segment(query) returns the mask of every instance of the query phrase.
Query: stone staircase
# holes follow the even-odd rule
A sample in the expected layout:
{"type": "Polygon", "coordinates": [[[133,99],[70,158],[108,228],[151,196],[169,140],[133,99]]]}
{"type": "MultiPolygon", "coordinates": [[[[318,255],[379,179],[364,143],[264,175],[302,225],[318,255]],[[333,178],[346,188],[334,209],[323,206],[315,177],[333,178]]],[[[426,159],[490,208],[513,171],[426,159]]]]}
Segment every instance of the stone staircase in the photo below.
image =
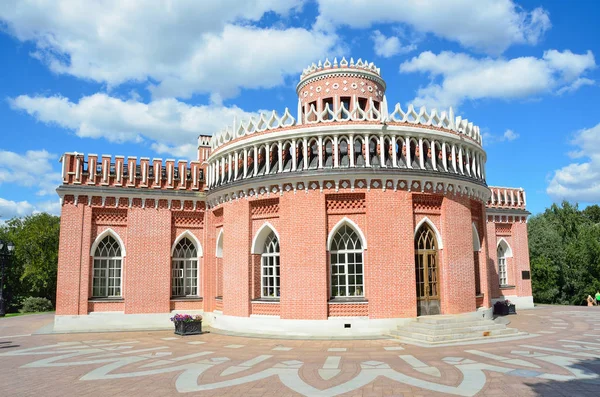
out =
{"type": "Polygon", "coordinates": [[[390,332],[391,336],[407,343],[420,344],[429,344],[433,345],[438,344],[478,340],[492,338],[527,335],[513,328],[507,328],[505,324],[497,323],[491,320],[470,316],[466,317],[462,316],[453,316],[437,315],[435,316],[424,316],[418,317],[413,321],[390,332]]]}

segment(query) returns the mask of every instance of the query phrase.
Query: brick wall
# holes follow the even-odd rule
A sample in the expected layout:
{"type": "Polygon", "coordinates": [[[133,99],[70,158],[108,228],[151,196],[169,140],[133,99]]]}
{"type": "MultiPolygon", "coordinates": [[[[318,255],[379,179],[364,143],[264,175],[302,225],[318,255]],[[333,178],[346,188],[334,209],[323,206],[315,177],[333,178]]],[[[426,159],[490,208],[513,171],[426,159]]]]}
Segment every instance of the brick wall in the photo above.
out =
{"type": "Polygon", "coordinates": [[[475,279],[473,251],[471,213],[470,202],[466,197],[457,196],[445,198],[442,205],[442,228],[443,248],[441,257],[441,277],[442,311],[446,314],[453,314],[472,311],[476,310],[475,293],[475,279]]]}
{"type": "Polygon", "coordinates": [[[281,238],[280,246],[281,276],[281,318],[290,319],[326,319],[328,314],[327,303],[329,296],[328,281],[327,250],[326,243],[328,230],[325,207],[325,195],[317,191],[310,190],[306,192],[298,192],[294,194],[285,194],[280,197],[280,220],[286,220],[280,223],[279,230],[281,238]]]}
{"type": "Polygon", "coordinates": [[[127,237],[127,254],[123,267],[123,295],[125,299],[125,313],[162,313],[170,311],[171,279],[171,248],[172,244],[171,229],[172,220],[171,212],[167,207],[165,202],[159,202],[158,209],[152,208],[131,208],[128,214],[127,237]]]}
{"type": "Polygon", "coordinates": [[[374,318],[414,317],[416,313],[414,234],[417,224],[426,216],[441,234],[444,248],[439,251],[441,304],[444,315],[476,310],[472,223],[476,224],[482,248],[478,253],[484,306],[489,306],[489,299],[509,294],[531,295],[531,282],[521,278],[521,272],[529,269],[526,222],[497,222],[486,220],[483,203],[458,195],[443,196],[429,193],[358,188],[354,191],[343,189],[312,190],[234,200],[211,209],[184,207],[176,201],[170,209],[165,200],[160,200],[157,210],[151,200],[144,209],[140,200],[134,199],[130,209],[127,200],[107,200],[104,204],[96,197],[89,207],[86,196],[80,196],[78,206],[72,196],[66,196],[62,211],[58,277],[57,314],[86,314],[93,311],[124,311],[128,313],[161,313],[173,310],[221,310],[227,315],[247,317],[251,314],[279,315],[284,319],[325,319],[329,316],[367,316],[374,318]],[[327,238],[332,229],[346,217],[359,227],[367,241],[364,260],[365,303],[338,304],[330,301],[330,276],[327,238]],[[123,302],[90,302],[92,258],[89,251],[96,237],[109,228],[123,240],[127,254],[123,260],[123,302]],[[187,230],[201,242],[199,293],[202,299],[185,301],[171,298],[171,249],[175,240],[187,230]],[[260,298],[260,254],[250,254],[251,243],[265,222],[269,222],[280,236],[281,294],[280,304],[251,302],[260,298]],[[505,238],[513,250],[513,257],[508,259],[509,283],[516,285],[513,290],[499,290],[498,285],[496,246],[501,237],[505,238]],[[223,258],[216,258],[216,238],[223,229],[223,258]],[[214,300],[220,294],[223,300],[214,300]]]}
{"type": "MultiPolygon", "coordinates": [[[[222,211],[224,236],[223,253],[223,271],[224,275],[223,286],[223,313],[227,315],[248,317],[250,313],[250,289],[251,285],[250,268],[250,245],[251,241],[250,230],[250,208],[248,200],[238,200],[221,206],[222,211]]],[[[212,211],[217,223],[220,217],[218,209],[212,211]]]]}

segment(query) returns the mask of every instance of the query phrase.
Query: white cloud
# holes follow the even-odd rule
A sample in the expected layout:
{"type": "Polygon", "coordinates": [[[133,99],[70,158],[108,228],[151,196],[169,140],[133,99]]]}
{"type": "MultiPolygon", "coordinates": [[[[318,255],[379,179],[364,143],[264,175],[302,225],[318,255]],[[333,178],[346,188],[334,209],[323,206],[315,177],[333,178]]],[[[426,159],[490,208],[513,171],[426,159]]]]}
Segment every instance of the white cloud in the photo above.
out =
{"type": "Polygon", "coordinates": [[[502,139],[506,141],[511,141],[516,140],[519,136],[519,134],[509,129],[504,132],[502,139]]]}
{"type": "Polygon", "coordinates": [[[510,142],[516,140],[521,136],[519,134],[508,128],[502,135],[498,135],[487,132],[483,132],[482,136],[484,144],[487,145],[500,142],[510,142]]]}
{"type": "Polygon", "coordinates": [[[418,90],[417,96],[414,100],[415,105],[439,106],[444,107],[458,105],[465,100],[475,100],[487,98],[506,99],[522,98],[545,93],[558,92],[566,87],[577,88],[573,85],[581,75],[596,66],[593,53],[589,51],[584,54],[574,54],[568,50],[563,52],[550,50],[545,52],[542,58],[524,57],[509,59],[474,58],[466,54],[447,51],[435,54],[427,50],[400,65],[400,71],[404,73],[419,72],[428,74],[432,79],[429,85],[418,90]],[[442,79],[441,83],[435,80],[442,79]]]}
{"type": "Polygon", "coordinates": [[[284,16],[302,6],[303,0],[242,0],[206,1],[187,0],[152,3],[137,1],[123,3],[119,0],[85,3],[74,0],[17,0],[0,2],[0,21],[4,22],[6,30],[19,40],[35,42],[36,50],[32,55],[46,63],[52,71],[115,86],[128,81],[149,82],[153,93],[158,96],[188,97],[194,93],[215,93],[224,98],[235,95],[240,88],[272,87],[282,83],[285,76],[298,73],[309,63],[325,55],[337,41],[336,35],[299,28],[277,28],[264,25],[263,15],[270,12],[284,16]],[[252,26],[260,21],[262,28],[252,26]]]}
{"type": "Polygon", "coordinates": [[[557,90],[557,95],[561,95],[565,93],[571,93],[576,91],[580,88],[584,86],[590,85],[594,85],[597,83],[593,80],[588,78],[577,78],[574,82],[557,90]]]}
{"type": "Polygon", "coordinates": [[[20,201],[18,202],[0,198],[0,224],[15,217],[21,217],[42,212],[46,212],[55,215],[60,215],[60,204],[59,200],[49,201],[32,204],[27,201],[20,201]]]}
{"type": "Polygon", "coordinates": [[[4,199],[0,197],[0,220],[6,221],[14,217],[20,217],[31,214],[34,209],[33,205],[26,201],[17,202],[4,199]]]}
{"type": "Polygon", "coordinates": [[[402,46],[399,38],[395,36],[386,37],[379,30],[375,30],[371,37],[374,43],[374,50],[376,55],[387,58],[392,57],[392,56],[413,51],[416,49],[416,45],[412,44],[406,46],[402,46]]]}
{"type": "Polygon", "coordinates": [[[181,157],[195,158],[195,144],[198,134],[211,135],[231,123],[236,116],[238,120],[248,118],[255,114],[246,112],[236,106],[228,107],[217,105],[192,106],[172,98],[156,100],[149,103],[143,103],[136,100],[123,100],[100,93],[84,97],[77,102],[72,102],[67,98],[58,96],[42,97],[18,96],[10,101],[12,108],[23,110],[41,122],[48,124],[55,124],[75,132],[79,137],[94,138],[104,138],[112,142],[140,142],[148,139],[158,153],[168,153],[181,157]]]}
{"type": "Polygon", "coordinates": [[[57,164],[58,156],[50,153],[45,150],[29,150],[24,154],[20,154],[10,151],[0,150],[0,185],[12,183],[19,186],[32,187],[38,189],[36,194],[40,196],[54,194],[56,187],[60,184],[61,178],[60,173],[53,171],[53,161],[57,164]]]}
{"type": "Polygon", "coordinates": [[[332,30],[336,27],[343,25],[359,28],[367,28],[377,23],[395,23],[406,24],[419,32],[432,34],[459,43],[463,46],[493,54],[499,54],[513,44],[536,44],[551,25],[548,12],[541,7],[528,12],[510,0],[432,0],[428,1],[414,0],[399,1],[395,0],[355,0],[350,3],[346,0],[319,0],[320,14],[315,25],[319,28],[332,30]]]}
{"type": "Polygon", "coordinates": [[[571,143],[577,147],[577,151],[569,155],[575,158],[584,158],[588,161],[573,163],[555,171],[547,189],[547,192],[556,202],[564,199],[574,202],[596,203],[600,202],[600,123],[591,128],[578,131],[571,143]]]}

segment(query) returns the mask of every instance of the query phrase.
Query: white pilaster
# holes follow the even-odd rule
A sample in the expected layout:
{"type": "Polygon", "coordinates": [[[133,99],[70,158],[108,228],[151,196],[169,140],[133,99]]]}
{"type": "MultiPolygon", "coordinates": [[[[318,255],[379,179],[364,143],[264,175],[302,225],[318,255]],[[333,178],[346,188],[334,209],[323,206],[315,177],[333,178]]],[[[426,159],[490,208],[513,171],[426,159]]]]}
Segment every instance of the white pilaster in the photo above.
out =
{"type": "Polygon", "coordinates": [[[339,158],[338,141],[338,137],[339,136],[335,135],[333,141],[333,154],[334,168],[340,167],[339,166],[339,158]]]}
{"type": "Polygon", "coordinates": [[[355,135],[351,134],[349,136],[349,153],[350,167],[355,167],[354,158],[354,136],[355,135]]]}
{"type": "Polygon", "coordinates": [[[278,160],[279,158],[278,167],[278,171],[279,173],[283,172],[283,142],[280,140],[278,143],[278,160]]]}
{"type": "Polygon", "coordinates": [[[384,137],[382,136],[379,137],[380,157],[380,161],[381,167],[387,167],[387,165],[385,163],[385,154],[386,156],[385,150],[384,137]]]}
{"type": "Polygon", "coordinates": [[[425,155],[423,149],[423,139],[421,138],[419,138],[419,162],[421,169],[425,169],[424,160],[425,155]]]}
{"type": "Polygon", "coordinates": [[[366,133],[363,137],[364,143],[365,162],[365,166],[368,167],[370,167],[370,146],[369,137],[366,133]]]}
{"type": "Polygon", "coordinates": [[[292,166],[291,170],[294,171],[296,171],[297,165],[297,150],[296,141],[294,138],[292,141],[292,144],[290,152],[292,162],[292,166]]]}
{"type": "Polygon", "coordinates": [[[321,136],[319,136],[318,139],[318,168],[321,169],[323,168],[323,140],[321,136]]]}
{"type": "Polygon", "coordinates": [[[406,136],[405,141],[406,154],[407,166],[408,168],[412,168],[412,164],[411,145],[410,138],[406,136]]]}
{"type": "MultiPolygon", "coordinates": [[[[396,137],[394,134],[392,137],[392,163],[394,168],[398,167],[397,158],[397,154],[398,150],[397,146],[396,137]]],[[[387,116],[387,103],[386,105],[386,118],[387,116]]],[[[384,97],[384,102],[385,100],[385,95],[384,97]]]]}

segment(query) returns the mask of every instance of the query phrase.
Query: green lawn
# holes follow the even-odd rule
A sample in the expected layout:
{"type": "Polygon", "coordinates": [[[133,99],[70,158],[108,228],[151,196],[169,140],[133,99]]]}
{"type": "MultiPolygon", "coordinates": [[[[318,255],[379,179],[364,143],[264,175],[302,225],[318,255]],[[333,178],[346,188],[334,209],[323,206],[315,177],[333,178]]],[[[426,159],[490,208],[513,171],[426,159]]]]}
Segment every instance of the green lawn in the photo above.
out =
{"type": "Polygon", "coordinates": [[[50,311],[46,312],[41,312],[23,313],[9,313],[4,316],[6,317],[12,317],[28,315],[40,314],[49,313],[54,313],[54,311],[50,311]]]}

